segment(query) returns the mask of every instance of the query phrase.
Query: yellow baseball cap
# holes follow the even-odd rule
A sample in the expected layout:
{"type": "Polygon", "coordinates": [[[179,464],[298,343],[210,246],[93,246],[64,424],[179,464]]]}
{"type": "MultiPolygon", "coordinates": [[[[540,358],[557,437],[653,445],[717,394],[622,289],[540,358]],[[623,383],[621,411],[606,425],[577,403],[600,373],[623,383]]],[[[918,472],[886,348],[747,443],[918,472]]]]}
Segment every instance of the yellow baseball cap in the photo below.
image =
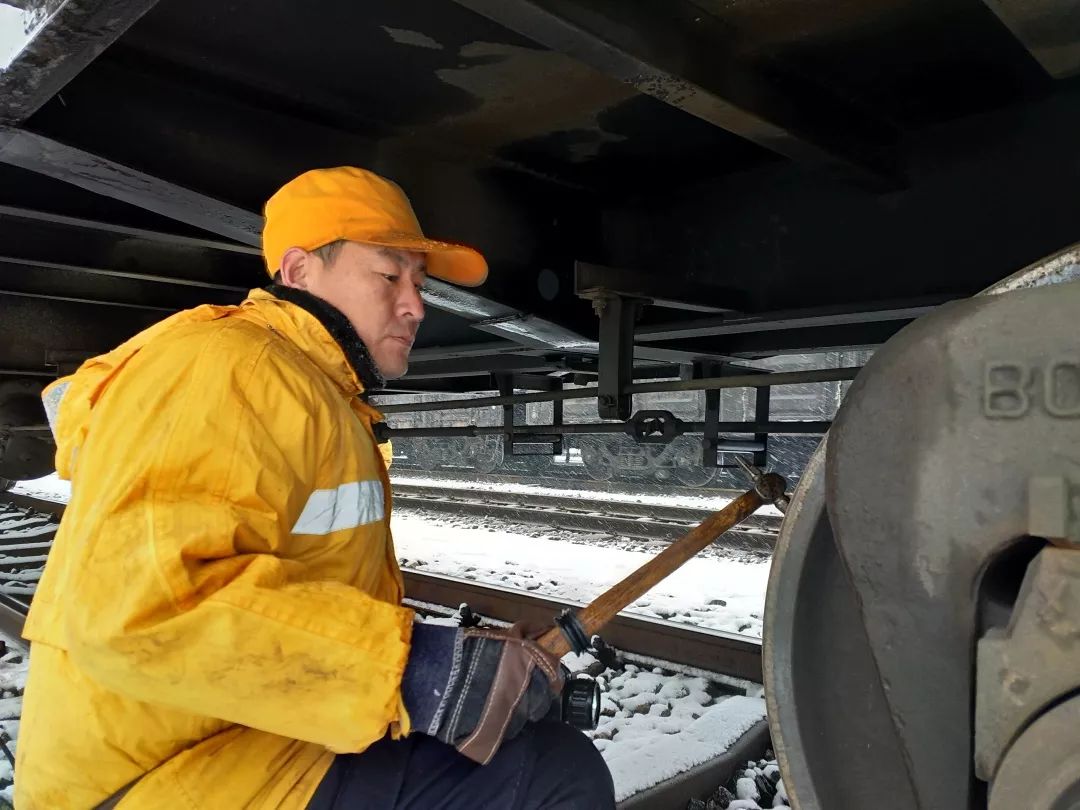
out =
{"type": "Polygon", "coordinates": [[[340,239],[426,253],[428,274],[433,277],[464,286],[479,286],[489,274],[486,260],[478,251],[465,245],[429,239],[424,236],[408,198],[397,184],[369,171],[352,166],[308,171],[283,186],[265,204],[262,246],[268,272],[272,275],[278,271],[284,254],[291,247],[313,250],[340,239]]]}

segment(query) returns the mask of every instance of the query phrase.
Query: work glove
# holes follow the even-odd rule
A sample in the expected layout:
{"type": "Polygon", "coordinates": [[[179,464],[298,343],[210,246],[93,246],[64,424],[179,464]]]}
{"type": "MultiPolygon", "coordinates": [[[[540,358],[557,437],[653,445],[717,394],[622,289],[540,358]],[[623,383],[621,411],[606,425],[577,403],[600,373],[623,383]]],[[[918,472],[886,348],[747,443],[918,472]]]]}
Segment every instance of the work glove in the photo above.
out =
{"type": "Polygon", "coordinates": [[[489,762],[503,741],[515,737],[528,722],[540,720],[548,714],[555,699],[561,695],[564,677],[559,658],[545,651],[528,635],[525,626],[518,625],[505,629],[486,627],[465,628],[419,623],[414,625],[410,654],[402,684],[402,694],[414,731],[431,735],[454,747],[465,756],[481,764],[489,762]]]}

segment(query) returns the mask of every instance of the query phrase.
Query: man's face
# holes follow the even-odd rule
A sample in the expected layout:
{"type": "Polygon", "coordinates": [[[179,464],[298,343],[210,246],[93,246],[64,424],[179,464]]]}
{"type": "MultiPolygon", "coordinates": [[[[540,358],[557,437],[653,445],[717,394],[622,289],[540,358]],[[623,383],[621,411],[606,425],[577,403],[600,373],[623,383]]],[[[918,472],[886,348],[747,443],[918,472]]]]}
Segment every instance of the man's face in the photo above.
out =
{"type": "Polygon", "coordinates": [[[283,282],[307,291],[331,304],[347,317],[364,343],[383,377],[388,380],[400,377],[407,371],[409,353],[425,311],[420,292],[427,279],[424,253],[346,242],[328,264],[312,253],[290,250],[282,267],[283,282]]]}

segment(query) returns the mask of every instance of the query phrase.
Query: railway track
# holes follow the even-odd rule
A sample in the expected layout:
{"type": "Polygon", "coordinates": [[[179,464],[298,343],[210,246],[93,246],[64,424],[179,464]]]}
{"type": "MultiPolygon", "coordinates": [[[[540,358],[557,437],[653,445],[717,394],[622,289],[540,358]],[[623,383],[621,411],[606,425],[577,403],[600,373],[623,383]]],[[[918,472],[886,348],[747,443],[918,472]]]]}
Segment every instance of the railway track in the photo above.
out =
{"type": "MultiPolygon", "coordinates": [[[[661,620],[622,614],[604,632],[605,639],[616,648],[634,655],[759,683],[761,679],[761,643],[753,638],[661,620]]],[[[0,494],[0,629],[17,638],[65,505],[9,492],[0,494]]],[[[524,620],[547,625],[564,607],[581,607],[563,600],[558,601],[530,593],[441,575],[405,570],[406,598],[423,610],[451,612],[465,602],[479,615],[506,622],[524,620]]]]}
{"type": "MultiPolygon", "coordinates": [[[[761,644],[758,639],[621,613],[604,631],[605,642],[618,649],[624,661],[656,673],[662,670],[709,678],[731,694],[755,694],[762,679],[761,644]]],[[[0,634],[13,641],[20,639],[26,613],[64,510],[64,504],[12,493],[0,493],[0,634]]],[[[405,570],[406,604],[427,615],[451,616],[466,602],[475,614],[489,620],[548,624],[563,608],[583,605],[442,575],[405,570]]],[[[690,798],[703,795],[719,784],[727,782],[738,767],[759,758],[769,744],[768,726],[761,720],[721,754],[620,801],[619,810],[681,810],[690,798]]]]}
{"type": "MultiPolygon", "coordinates": [[[[666,506],[578,497],[570,498],[529,493],[478,491],[457,487],[416,484],[396,479],[393,483],[395,508],[420,509],[440,514],[495,519],[511,523],[548,526],[557,529],[587,533],[602,533],[648,541],[674,541],[711,514],[711,510],[679,506],[666,506]]],[[[766,554],[773,550],[781,521],[779,516],[757,514],[716,540],[714,545],[722,548],[766,554]]]]}
{"type": "MultiPolygon", "coordinates": [[[[413,482],[437,481],[458,482],[465,480],[477,481],[489,484],[514,484],[559,487],[585,492],[609,493],[615,490],[629,497],[645,494],[655,489],[656,483],[646,480],[635,482],[598,481],[591,478],[584,472],[573,467],[548,474],[481,473],[467,468],[438,469],[429,471],[403,465],[397,460],[390,469],[392,481],[413,482]]],[[[696,488],[664,483],[664,492],[677,497],[711,497],[732,495],[735,491],[726,486],[707,486],[696,488]]]]}

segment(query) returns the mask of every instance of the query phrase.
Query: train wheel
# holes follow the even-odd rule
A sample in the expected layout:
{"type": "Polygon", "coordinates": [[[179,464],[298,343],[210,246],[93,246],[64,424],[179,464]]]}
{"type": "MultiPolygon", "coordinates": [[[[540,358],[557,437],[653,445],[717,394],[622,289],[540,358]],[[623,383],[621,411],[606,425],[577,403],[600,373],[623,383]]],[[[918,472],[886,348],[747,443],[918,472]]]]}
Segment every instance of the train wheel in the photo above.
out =
{"type": "Polygon", "coordinates": [[[703,467],[701,463],[701,445],[699,441],[684,438],[676,440],[673,461],[675,479],[684,486],[696,488],[703,487],[713,481],[716,475],[716,470],[703,467]]]}
{"type": "Polygon", "coordinates": [[[587,472],[593,480],[602,481],[610,480],[615,473],[616,459],[608,446],[604,442],[593,439],[586,439],[581,442],[581,458],[587,472]]]}

